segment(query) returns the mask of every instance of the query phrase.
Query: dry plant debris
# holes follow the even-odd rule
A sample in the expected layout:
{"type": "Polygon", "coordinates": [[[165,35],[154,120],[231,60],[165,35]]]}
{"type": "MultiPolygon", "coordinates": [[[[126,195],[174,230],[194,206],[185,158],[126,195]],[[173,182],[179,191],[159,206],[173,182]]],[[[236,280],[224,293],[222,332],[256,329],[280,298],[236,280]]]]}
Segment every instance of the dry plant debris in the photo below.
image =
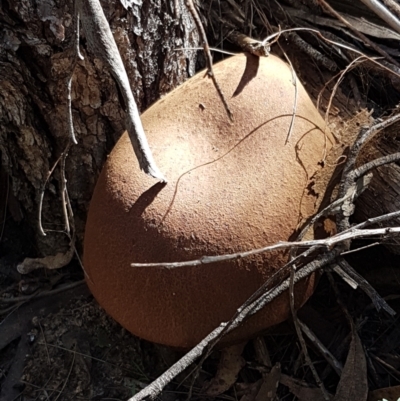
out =
{"type": "MultiPolygon", "coordinates": [[[[345,72],[338,78],[343,81],[340,86],[326,86],[336,96],[321,99],[321,109],[331,111],[329,124],[337,127],[362,104],[369,108],[375,108],[375,114],[367,118],[387,117],[399,98],[398,52],[397,48],[398,34],[386,26],[368,22],[356,16],[340,16],[324,1],[319,1],[335,18],[324,13],[311,1],[303,1],[301,7],[293,1],[278,3],[253,0],[240,4],[231,0],[218,2],[220,8],[208,7],[210,29],[215,35],[213,42],[219,43],[236,31],[252,39],[251,43],[263,43],[263,38],[280,31],[280,43],[291,59],[300,79],[309,80],[309,91],[315,97],[329,79],[332,71],[338,68],[345,72]],[[386,87],[394,94],[379,102],[386,87]],[[312,29],[289,32],[284,30],[300,26],[312,29]],[[385,59],[375,59],[379,55],[385,59]]],[[[351,265],[357,265],[362,269],[382,268],[383,263],[396,265],[400,261],[382,249],[368,248],[361,252],[349,254],[346,263],[339,263],[341,269],[332,269],[355,287],[366,288],[374,303],[359,290],[355,291],[341,281],[337,283],[343,303],[348,307],[352,322],[350,329],[327,284],[311,303],[320,319],[306,323],[316,334],[307,340],[308,351],[329,397],[335,393],[334,400],[367,399],[367,379],[370,390],[368,400],[393,399],[399,395],[400,371],[400,326],[397,319],[375,311],[376,306],[399,312],[398,283],[394,283],[387,294],[387,286],[381,290],[383,298],[374,293],[352,270],[346,270],[351,265]],[[322,362],[320,354],[324,348],[332,353],[331,361],[341,361],[343,365],[340,382],[332,363],[322,362]],[[320,331],[321,321],[332,330],[320,331]],[[355,316],[361,320],[354,323],[355,316]]],[[[128,397],[155,375],[141,376],[143,367],[132,373],[127,382],[121,381],[121,368],[133,369],[131,354],[115,371],[101,367],[104,359],[93,360],[93,338],[99,340],[94,350],[108,349],[110,342],[121,341],[120,347],[112,354],[118,359],[133,349],[138,351],[138,343],[102,314],[95,306],[78,302],[66,308],[55,321],[53,317],[34,321],[32,335],[34,346],[29,350],[36,359],[30,359],[25,372],[25,399],[36,397],[40,392],[49,399],[76,399],[77,395],[86,397],[101,396],[107,377],[124,388],[125,394],[118,393],[117,397],[128,397]],[[54,372],[38,369],[37,361],[51,361],[54,372]],[[76,322],[73,335],[66,334],[71,321],[76,322]],[[97,325],[105,328],[106,334],[93,331],[97,325]],[[125,388],[128,382],[136,387],[125,388]]],[[[263,397],[265,386],[269,397],[273,386],[269,381],[282,383],[276,397],[282,399],[291,393],[301,400],[318,400],[326,398],[315,385],[292,330],[286,326],[283,333],[269,334],[266,338],[272,361],[281,365],[254,364],[252,351],[247,350],[246,366],[239,375],[236,391],[242,391],[247,385],[248,393],[242,392],[242,400],[257,400],[263,397]]],[[[346,164],[339,191],[332,182],[332,199],[326,199],[324,214],[336,215],[339,221],[339,238],[345,231],[351,234],[344,239],[355,239],[349,218],[353,211],[355,198],[360,195],[355,186],[356,180],[379,164],[393,163],[399,160],[399,156],[379,155],[379,163],[365,160],[363,168],[356,164],[361,146],[353,152],[343,152],[344,158],[331,164],[338,169],[336,177],[340,177],[340,169],[346,164]],[[336,196],[339,200],[335,209],[331,205],[336,196]]],[[[220,328],[195,350],[182,358],[178,371],[188,366],[206,350],[208,355],[218,336],[243,318],[243,313],[259,304],[257,300],[241,310],[237,317],[220,328]]],[[[334,261],[349,248],[349,242],[343,247],[328,240],[323,245],[325,253],[306,265],[312,271],[334,261]]],[[[363,223],[361,229],[368,224],[386,225],[369,233],[381,242],[393,241],[392,234],[400,230],[385,227],[399,215],[395,212],[363,223]]],[[[159,394],[178,372],[162,376],[149,388],[131,398],[136,400],[159,394]]],[[[370,3],[382,6],[393,17],[400,18],[396,3],[386,0],[382,3],[375,1],[370,3]]],[[[360,144],[364,144],[368,130],[372,125],[369,121],[368,128],[358,127],[360,144]]],[[[363,231],[352,246],[358,248],[364,248],[363,231]]],[[[341,137],[338,141],[347,145],[353,142],[341,137]]],[[[294,281],[304,268],[291,275],[294,281]]],[[[398,185],[399,174],[391,178],[398,185]]],[[[147,358],[139,351],[138,360],[147,358]]],[[[195,262],[199,264],[207,262],[206,258],[195,262]]],[[[9,368],[2,364],[2,372],[9,368]]],[[[7,290],[2,293],[7,300],[7,290]]],[[[307,256],[314,255],[308,250],[307,256]]]]}

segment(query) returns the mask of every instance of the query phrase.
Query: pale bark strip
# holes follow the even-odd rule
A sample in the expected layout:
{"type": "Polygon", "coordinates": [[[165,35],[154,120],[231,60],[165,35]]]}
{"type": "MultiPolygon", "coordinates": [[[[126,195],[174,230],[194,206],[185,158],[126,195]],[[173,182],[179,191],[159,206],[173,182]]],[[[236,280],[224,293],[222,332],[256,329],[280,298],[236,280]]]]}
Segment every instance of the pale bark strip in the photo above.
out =
{"type": "Polygon", "coordinates": [[[130,87],[129,80],[116,44],[107,20],[99,0],[79,0],[77,3],[78,12],[87,40],[90,50],[108,66],[120,89],[125,102],[127,114],[127,129],[133,148],[141,169],[146,173],[166,183],[166,180],[154,161],[140,118],[137,106],[130,87]]]}

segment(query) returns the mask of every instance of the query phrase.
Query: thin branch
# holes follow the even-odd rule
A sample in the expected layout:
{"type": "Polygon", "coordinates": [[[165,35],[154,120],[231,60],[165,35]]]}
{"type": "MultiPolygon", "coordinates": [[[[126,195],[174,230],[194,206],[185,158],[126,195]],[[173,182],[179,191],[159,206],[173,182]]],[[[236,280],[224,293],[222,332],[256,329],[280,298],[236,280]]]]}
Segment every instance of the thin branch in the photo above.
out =
{"type": "Polygon", "coordinates": [[[335,71],[338,69],[338,65],[333,61],[317,50],[304,40],[295,32],[291,32],[288,36],[289,36],[295,45],[305,53],[314,59],[330,71],[335,71]]]}
{"type": "Polygon", "coordinates": [[[361,55],[366,57],[374,64],[378,66],[384,70],[400,78],[400,74],[388,67],[378,62],[373,58],[369,57],[362,52],[352,47],[327,38],[318,30],[310,28],[289,28],[270,35],[262,41],[266,43],[269,42],[277,36],[288,32],[301,31],[305,31],[315,33],[316,35],[327,43],[331,44],[340,48],[345,49],[356,54],[361,55]]]}
{"type": "MultiPolygon", "coordinates": [[[[280,284],[272,289],[267,291],[245,308],[239,308],[235,318],[229,322],[223,323],[206,337],[194,348],[148,386],[127,401],[141,401],[148,397],[153,399],[161,393],[164,387],[168,384],[179,374],[191,365],[194,361],[200,357],[211,342],[223,332],[228,333],[240,325],[243,321],[257,312],[278,296],[289,289],[290,279],[288,278],[280,284]]],[[[321,255],[298,271],[294,275],[293,282],[296,283],[333,261],[341,251],[339,247],[326,254],[321,255]]]]}
{"type": "Polygon", "coordinates": [[[61,161],[60,165],[61,169],[61,188],[62,206],[64,219],[65,231],[69,237],[71,232],[70,225],[70,217],[72,220],[72,214],[68,214],[71,210],[72,212],[72,208],[67,206],[69,202],[69,199],[67,189],[67,182],[65,174],[65,164],[69,149],[71,145],[67,145],[66,149],[64,151],[61,156],[61,161]]]}
{"type": "Polygon", "coordinates": [[[310,341],[311,341],[321,354],[335,371],[340,378],[342,372],[343,366],[333,355],[317,337],[309,327],[305,323],[298,319],[299,326],[300,324],[301,329],[310,341]]]}
{"type": "Polygon", "coordinates": [[[400,151],[395,153],[384,156],[381,157],[364,164],[352,172],[354,179],[357,179],[362,176],[366,174],[371,170],[381,166],[395,162],[400,160],[400,151]]]}
{"type": "Polygon", "coordinates": [[[211,78],[225,109],[230,120],[233,121],[233,115],[230,109],[225,97],[213,71],[213,64],[209,46],[208,43],[206,33],[198,13],[194,5],[192,0],[186,0],[186,5],[192,16],[194,20],[201,38],[203,42],[203,48],[206,59],[207,69],[207,75],[211,78]]]}
{"type": "Polygon", "coordinates": [[[352,227],[354,230],[354,228],[361,229],[367,226],[380,223],[400,217],[400,211],[394,211],[396,212],[391,212],[383,215],[367,219],[367,220],[352,227]]]}
{"type": "Polygon", "coordinates": [[[237,31],[233,31],[229,33],[227,38],[239,47],[245,52],[252,54],[257,57],[265,57],[269,56],[271,43],[264,43],[258,40],[252,38],[237,31]]]}
{"type": "Polygon", "coordinates": [[[357,29],[335,10],[324,0],[318,0],[321,6],[327,10],[331,14],[339,20],[349,29],[353,32],[368,46],[373,49],[387,60],[400,69],[400,64],[379,46],[378,46],[372,41],[357,29]]]}
{"type": "Polygon", "coordinates": [[[302,331],[295,307],[294,298],[294,278],[296,267],[292,266],[290,275],[289,284],[290,307],[292,315],[295,328],[307,366],[309,367],[316,383],[320,389],[325,400],[329,401],[330,399],[329,395],[317,372],[308,352],[304,337],[302,331]]]}
{"type": "Polygon", "coordinates": [[[131,267],[142,268],[148,268],[152,267],[172,269],[176,268],[187,267],[201,266],[201,265],[242,259],[254,255],[278,250],[282,249],[315,247],[318,248],[330,249],[336,245],[349,240],[360,238],[364,238],[380,236],[384,236],[390,234],[400,233],[400,226],[398,227],[390,227],[371,229],[362,229],[352,228],[325,239],[321,239],[305,241],[296,241],[292,242],[286,241],[282,241],[275,244],[264,247],[241,252],[212,256],[204,256],[198,259],[181,262],[169,262],[147,263],[131,263],[131,267]]]}
{"type": "Polygon", "coordinates": [[[360,251],[374,247],[381,244],[379,243],[381,242],[375,242],[373,243],[347,251],[341,253],[341,257],[342,256],[354,253],[360,252],[360,251]]]}
{"type": "MultiPolygon", "coordinates": [[[[356,161],[362,146],[379,131],[387,127],[400,120],[400,112],[398,114],[387,119],[368,128],[366,127],[362,127],[353,145],[350,150],[345,164],[343,169],[341,182],[339,186],[338,197],[342,198],[350,194],[354,194],[344,202],[337,216],[337,227],[339,232],[350,228],[349,219],[354,210],[354,200],[358,195],[356,192],[357,189],[356,184],[358,178],[376,166],[373,161],[355,170],[356,161]]],[[[390,155],[387,160],[391,160],[390,155]]],[[[381,159],[378,164],[383,161],[381,159]]]]}
{"type": "Polygon", "coordinates": [[[390,315],[393,316],[397,314],[376,291],[360,274],[356,272],[353,268],[344,258],[340,258],[338,263],[348,275],[358,283],[361,288],[370,298],[377,311],[384,310],[390,315]]]}
{"type": "Polygon", "coordinates": [[[38,229],[40,233],[42,236],[46,236],[46,234],[43,228],[42,223],[42,214],[44,195],[46,187],[46,186],[54,170],[60,161],[62,156],[62,154],[61,154],[56,161],[53,166],[50,170],[47,175],[44,183],[43,183],[39,193],[39,200],[38,205],[39,203],[38,212],[38,229]]]}

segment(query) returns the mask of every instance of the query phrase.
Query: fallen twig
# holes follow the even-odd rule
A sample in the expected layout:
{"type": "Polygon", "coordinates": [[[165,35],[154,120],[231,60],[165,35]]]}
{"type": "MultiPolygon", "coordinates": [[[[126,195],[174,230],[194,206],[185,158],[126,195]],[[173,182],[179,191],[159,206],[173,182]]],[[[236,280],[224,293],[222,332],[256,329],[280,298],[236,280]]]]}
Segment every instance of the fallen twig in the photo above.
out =
{"type": "Polygon", "coordinates": [[[229,117],[232,122],[233,120],[233,115],[230,109],[225,97],[213,71],[213,65],[212,58],[209,47],[206,34],[202,23],[195,7],[192,0],[186,0],[186,5],[192,16],[194,20],[200,35],[201,39],[203,42],[203,48],[206,59],[207,69],[207,75],[211,78],[220,98],[229,117]]]}
{"type": "MultiPolygon", "coordinates": [[[[235,317],[228,322],[223,323],[206,337],[194,348],[154,381],[147,387],[128,400],[129,401],[139,401],[149,397],[153,399],[162,392],[163,388],[175,378],[179,374],[192,364],[195,360],[201,356],[210,343],[211,343],[223,333],[228,333],[240,325],[243,321],[257,312],[283,292],[289,289],[290,279],[288,278],[280,284],[273,288],[265,292],[254,301],[245,307],[239,308],[235,317]]],[[[326,265],[332,262],[341,252],[341,248],[337,247],[331,251],[316,258],[294,274],[293,281],[294,284],[326,265]]]]}
{"type": "Polygon", "coordinates": [[[298,320],[297,313],[295,308],[294,289],[294,278],[296,267],[294,264],[291,269],[289,283],[290,307],[297,336],[299,340],[302,351],[307,365],[310,369],[316,383],[320,389],[322,393],[323,398],[327,401],[331,400],[330,399],[329,395],[323,383],[320,378],[308,352],[307,345],[306,345],[299,319],[298,320]]]}
{"type": "Polygon", "coordinates": [[[154,267],[171,269],[175,268],[199,266],[201,265],[241,259],[258,254],[282,249],[299,248],[307,248],[311,247],[322,248],[329,250],[336,245],[349,240],[360,238],[364,238],[389,235],[395,233],[400,233],[400,227],[383,227],[385,228],[367,229],[350,228],[329,238],[305,241],[298,241],[294,242],[282,241],[275,244],[264,247],[236,253],[211,256],[204,256],[198,259],[181,262],[138,263],[131,263],[131,267],[145,268],[154,267]]]}
{"type": "Polygon", "coordinates": [[[364,43],[393,64],[400,69],[400,64],[379,46],[378,46],[372,41],[362,33],[359,31],[343,17],[335,10],[324,0],[318,0],[321,6],[327,10],[331,14],[341,21],[344,25],[358,36],[364,43]]]}

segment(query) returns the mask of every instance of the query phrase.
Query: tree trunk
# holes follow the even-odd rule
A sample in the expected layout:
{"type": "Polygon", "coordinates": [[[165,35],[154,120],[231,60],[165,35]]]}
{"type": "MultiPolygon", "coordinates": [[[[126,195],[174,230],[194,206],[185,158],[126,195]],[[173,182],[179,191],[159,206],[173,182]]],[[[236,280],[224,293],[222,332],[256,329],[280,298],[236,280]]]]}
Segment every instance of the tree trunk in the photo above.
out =
{"type": "MultiPolygon", "coordinates": [[[[44,189],[42,224],[47,236],[40,236],[38,226],[40,197],[50,171],[68,144],[67,115],[66,111],[67,97],[66,79],[68,75],[76,25],[73,0],[49,0],[37,2],[32,0],[4,0],[0,9],[0,20],[2,28],[0,43],[0,147],[3,168],[10,178],[2,181],[0,192],[6,193],[9,184],[7,202],[13,219],[21,219],[21,226],[34,235],[29,241],[37,251],[37,256],[44,256],[67,251],[70,239],[65,234],[63,206],[61,199],[62,177],[60,163],[56,167],[44,189]]],[[[101,0],[102,5],[124,62],[138,107],[141,111],[195,73],[195,52],[175,50],[181,48],[198,46],[198,35],[189,13],[182,6],[177,21],[173,1],[154,0],[140,1],[117,0],[109,1],[101,0]]],[[[85,60],[77,62],[72,81],[72,116],[78,144],[70,148],[65,167],[68,193],[74,215],[77,243],[81,243],[88,206],[95,183],[107,155],[124,129],[124,112],[120,104],[117,87],[105,65],[86,49],[85,33],[81,30],[80,49],[85,60]]]]}

